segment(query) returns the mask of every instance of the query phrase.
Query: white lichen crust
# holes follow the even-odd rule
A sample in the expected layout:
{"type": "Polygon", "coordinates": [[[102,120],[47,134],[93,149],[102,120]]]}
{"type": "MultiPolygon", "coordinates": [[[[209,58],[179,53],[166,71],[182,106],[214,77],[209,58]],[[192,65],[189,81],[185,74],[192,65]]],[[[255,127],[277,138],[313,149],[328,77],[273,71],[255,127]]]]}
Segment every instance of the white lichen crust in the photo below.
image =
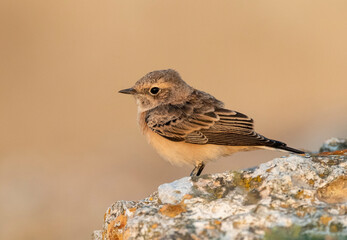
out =
{"type": "Polygon", "coordinates": [[[184,178],[171,183],[160,185],[157,191],[149,197],[140,201],[117,201],[106,211],[103,231],[94,233],[94,239],[237,239],[280,239],[284,236],[288,239],[309,239],[313,237],[319,239],[329,235],[331,239],[347,239],[347,154],[343,152],[339,155],[330,155],[326,154],[307,157],[295,155],[275,159],[265,163],[253,169],[209,175],[204,175],[200,177],[184,178]]]}

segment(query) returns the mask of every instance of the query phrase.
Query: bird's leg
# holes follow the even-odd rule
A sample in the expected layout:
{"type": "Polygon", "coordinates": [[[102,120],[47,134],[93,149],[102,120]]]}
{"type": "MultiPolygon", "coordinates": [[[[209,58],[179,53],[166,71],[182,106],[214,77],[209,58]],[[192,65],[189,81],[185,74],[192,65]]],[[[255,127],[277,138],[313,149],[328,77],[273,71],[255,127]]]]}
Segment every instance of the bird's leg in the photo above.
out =
{"type": "Polygon", "coordinates": [[[205,166],[206,165],[202,162],[199,163],[199,164],[195,166],[190,175],[191,176],[199,176],[203,170],[205,166]]]}
{"type": "Polygon", "coordinates": [[[206,165],[202,162],[198,165],[198,169],[197,176],[201,176],[200,175],[202,172],[205,166],[206,165]]]}

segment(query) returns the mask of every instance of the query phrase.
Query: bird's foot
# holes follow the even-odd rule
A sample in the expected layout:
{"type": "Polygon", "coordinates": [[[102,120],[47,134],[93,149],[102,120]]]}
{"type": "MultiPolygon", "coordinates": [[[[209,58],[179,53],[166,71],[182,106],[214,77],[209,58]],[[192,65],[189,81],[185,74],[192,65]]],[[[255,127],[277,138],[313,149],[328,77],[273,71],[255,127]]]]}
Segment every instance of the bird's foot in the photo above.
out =
{"type": "Polygon", "coordinates": [[[206,165],[202,162],[200,163],[199,164],[195,166],[190,175],[191,177],[195,176],[199,176],[203,170],[205,166],[206,165]]]}

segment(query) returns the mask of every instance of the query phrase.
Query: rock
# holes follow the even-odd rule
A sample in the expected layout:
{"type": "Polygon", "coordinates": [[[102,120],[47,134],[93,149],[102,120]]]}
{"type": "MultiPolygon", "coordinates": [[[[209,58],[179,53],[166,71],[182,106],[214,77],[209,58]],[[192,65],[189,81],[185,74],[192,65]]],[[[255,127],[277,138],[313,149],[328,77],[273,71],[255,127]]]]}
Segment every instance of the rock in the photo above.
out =
{"type": "Polygon", "coordinates": [[[105,214],[103,230],[95,231],[93,235],[94,240],[108,239],[112,240],[121,239],[266,239],[347,239],[347,151],[341,151],[333,154],[324,153],[307,156],[291,155],[287,157],[277,158],[251,169],[213,174],[190,178],[186,177],[173,182],[159,186],[158,191],[140,201],[119,201],[110,206],[105,214]]]}
{"type": "Polygon", "coordinates": [[[162,203],[169,203],[174,204],[180,202],[184,195],[188,194],[190,191],[193,185],[189,177],[185,177],[185,178],[180,179],[168,184],[164,184],[159,186],[158,189],[159,199],[160,199],[162,203]]]}
{"type": "Polygon", "coordinates": [[[342,203],[347,202],[347,176],[340,176],[340,177],[322,187],[317,190],[317,197],[318,199],[327,203],[342,203]]]}
{"type": "Polygon", "coordinates": [[[324,142],[322,147],[320,148],[320,152],[331,152],[343,150],[347,149],[347,139],[337,138],[331,138],[324,142]]]}

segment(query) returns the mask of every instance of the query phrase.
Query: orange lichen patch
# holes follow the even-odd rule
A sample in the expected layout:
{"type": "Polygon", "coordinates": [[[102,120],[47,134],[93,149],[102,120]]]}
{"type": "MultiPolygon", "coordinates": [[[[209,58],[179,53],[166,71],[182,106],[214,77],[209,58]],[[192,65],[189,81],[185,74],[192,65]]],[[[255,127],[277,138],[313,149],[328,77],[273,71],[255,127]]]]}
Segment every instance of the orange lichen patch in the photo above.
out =
{"type": "Polygon", "coordinates": [[[129,211],[133,213],[134,212],[138,209],[135,207],[131,208],[129,208],[129,211]]]}
{"type": "Polygon", "coordinates": [[[327,226],[332,219],[332,217],[330,216],[323,215],[325,216],[321,216],[319,222],[320,220],[320,223],[326,226],[327,226]]]}
{"type": "Polygon", "coordinates": [[[313,179],[309,179],[308,182],[310,185],[314,185],[315,181],[313,179]]]}
{"type": "Polygon", "coordinates": [[[115,223],[115,220],[109,223],[106,235],[107,235],[107,239],[114,240],[121,240],[122,238],[123,237],[119,234],[118,229],[113,227],[115,223]]]}
{"type": "Polygon", "coordinates": [[[319,173],[318,176],[321,178],[325,178],[326,176],[327,175],[323,173],[319,173]]]}
{"type": "Polygon", "coordinates": [[[297,212],[296,210],[296,215],[299,217],[304,217],[307,213],[304,211],[298,210],[297,212]]]}
{"type": "Polygon", "coordinates": [[[321,156],[336,155],[343,155],[347,154],[347,149],[343,149],[345,150],[341,150],[330,152],[323,152],[318,154],[317,156],[321,156]]]}
{"type": "Polygon", "coordinates": [[[123,215],[120,215],[114,220],[109,223],[107,231],[107,239],[114,240],[122,240],[127,238],[124,238],[124,233],[125,233],[124,229],[127,223],[127,216],[123,215]]]}
{"type": "Polygon", "coordinates": [[[242,180],[244,187],[248,189],[252,187],[254,187],[258,185],[260,184],[258,183],[261,183],[263,179],[262,179],[260,175],[256,176],[258,177],[250,178],[243,178],[242,180]]]}
{"type": "Polygon", "coordinates": [[[311,198],[311,196],[304,193],[304,190],[298,190],[297,194],[294,195],[294,198],[299,199],[311,198]]]}
{"type": "Polygon", "coordinates": [[[118,225],[119,223],[119,227],[117,228],[124,228],[127,223],[127,216],[123,215],[119,215],[116,219],[117,220],[115,220],[118,225]]]}
{"type": "Polygon", "coordinates": [[[316,197],[321,201],[328,203],[342,203],[347,201],[347,176],[341,176],[336,179],[322,187],[317,190],[316,197]]]}
{"type": "Polygon", "coordinates": [[[153,197],[150,197],[149,200],[152,201],[153,201],[153,197]]]}
{"type": "Polygon", "coordinates": [[[182,200],[186,199],[190,199],[194,197],[193,196],[189,194],[186,194],[184,195],[182,200]]]}
{"type": "Polygon", "coordinates": [[[202,238],[200,238],[194,234],[191,234],[190,237],[194,240],[199,240],[202,238]]]}
{"type": "Polygon", "coordinates": [[[210,224],[205,225],[204,228],[205,229],[209,230],[218,229],[222,226],[219,225],[221,225],[221,221],[217,220],[215,220],[210,222],[208,223],[210,224]]]}
{"type": "Polygon", "coordinates": [[[318,210],[315,207],[311,206],[299,206],[296,210],[295,214],[299,217],[303,217],[307,215],[308,214],[312,215],[313,214],[318,210]]]}
{"type": "Polygon", "coordinates": [[[180,203],[181,204],[167,204],[160,208],[159,212],[164,215],[172,218],[184,212],[186,212],[186,209],[184,204],[180,203]]]}
{"type": "Polygon", "coordinates": [[[289,205],[285,203],[281,203],[280,206],[282,208],[289,208],[290,206],[289,205]]]}
{"type": "Polygon", "coordinates": [[[157,225],[156,223],[152,225],[151,228],[154,229],[158,227],[158,223],[157,225]]]}
{"type": "Polygon", "coordinates": [[[213,230],[211,229],[216,229],[216,227],[212,225],[206,225],[205,224],[204,229],[213,230]]]}
{"type": "Polygon", "coordinates": [[[304,190],[303,192],[303,190],[299,190],[295,196],[293,196],[297,199],[302,199],[303,197],[304,190]]]}
{"type": "Polygon", "coordinates": [[[217,225],[221,225],[221,221],[217,220],[214,220],[214,224],[217,225]]]}

